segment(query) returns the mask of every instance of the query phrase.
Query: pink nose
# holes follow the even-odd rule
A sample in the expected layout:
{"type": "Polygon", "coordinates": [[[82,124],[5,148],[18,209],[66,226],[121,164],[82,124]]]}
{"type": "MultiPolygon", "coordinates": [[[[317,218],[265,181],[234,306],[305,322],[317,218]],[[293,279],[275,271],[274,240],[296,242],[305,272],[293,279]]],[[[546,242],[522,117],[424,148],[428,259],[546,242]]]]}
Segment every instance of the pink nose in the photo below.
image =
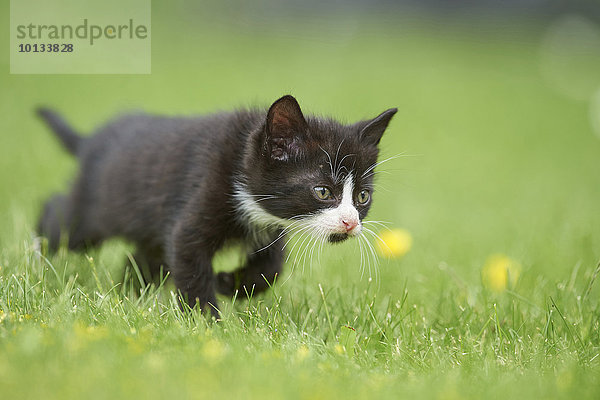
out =
{"type": "Polygon", "coordinates": [[[359,223],[355,220],[347,220],[343,219],[342,222],[347,232],[348,232],[352,231],[357,225],[359,223]]]}

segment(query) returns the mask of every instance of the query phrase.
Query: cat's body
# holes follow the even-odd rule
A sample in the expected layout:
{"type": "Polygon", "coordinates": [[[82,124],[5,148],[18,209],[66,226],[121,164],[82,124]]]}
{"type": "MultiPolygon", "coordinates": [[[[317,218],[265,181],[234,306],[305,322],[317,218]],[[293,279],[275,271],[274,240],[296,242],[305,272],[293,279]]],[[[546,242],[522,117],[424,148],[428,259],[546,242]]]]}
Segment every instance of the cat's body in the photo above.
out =
{"type": "Polygon", "coordinates": [[[267,288],[283,265],[285,232],[302,228],[335,242],[360,233],[361,222],[369,208],[372,178],[372,170],[377,158],[377,144],[395,110],[389,110],[374,120],[346,126],[327,119],[304,118],[295,99],[285,96],[273,104],[269,111],[245,110],[194,118],[178,118],[137,115],[126,116],[109,123],[88,138],[79,137],[54,113],[43,109],[39,112],[81,162],[81,171],[69,195],[57,195],[47,202],[39,224],[39,232],[48,237],[50,249],[57,249],[62,234],[67,233],[69,248],[76,249],[98,244],[108,237],[121,236],[133,241],[137,245],[136,261],[146,272],[148,280],[156,276],[162,267],[169,271],[177,287],[192,305],[197,301],[202,305],[215,305],[215,291],[229,295],[245,287],[256,292],[267,288]],[[249,250],[246,264],[233,273],[212,274],[212,257],[227,241],[243,241],[249,250]],[[352,201],[358,194],[366,200],[363,205],[352,201]]]}

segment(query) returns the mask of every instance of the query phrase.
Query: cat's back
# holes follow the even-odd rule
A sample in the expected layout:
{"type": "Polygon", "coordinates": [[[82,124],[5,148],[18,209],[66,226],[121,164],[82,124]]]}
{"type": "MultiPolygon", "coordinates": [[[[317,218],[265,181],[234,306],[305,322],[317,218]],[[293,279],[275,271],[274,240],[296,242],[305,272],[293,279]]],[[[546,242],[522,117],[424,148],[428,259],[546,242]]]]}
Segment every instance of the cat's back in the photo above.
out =
{"type": "Polygon", "coordinates": [[[85,141],[82,157],[86,157],[92,153],[128,151],[134,150],[139,153],[144,151],[167,147],[174,148],[179,143],[185,144],[192,141],[200,141],[211,136],[210,132],[222,131],[231,115],[224,113],[205,116],[166,116],[141,113],[135,113],[120,116],[109,121],[96,130],[92,136],[85,141]]]}
{"type": "Polygon", "coordinates": [[[183,205],[196,187],[206,180],[214,181],[216,175],[221,182],[233,174],[243,151],[248,134],[261,118],[258,112],[243,110],[232,112],[224,112],[201,116],[172,117],[138,113],[125,115],[109,122],[100,128],[87,140],[81,154],[82,166],[82,180],[91,201],[98,205],[99,220],[117,221],[119,226],[115,226],[122,234],[133,233],[149,227],[138,226],[138,221],[154,218],[159,222],[171,218],[183,205]],[[109,204],[110,208],[103,206],[109,204]]]}
{"type": "Polygon", "coordinates": [[[122,115],[108,122],[99,128],[95,132],[87,141],[83,150],[89,152],[118,151],[122,150],[129,151],[135,148],[136,152],[159,149],[166,150],[191,145],[197,145],[218,143],[224,141],[238,141],[259,124],[262,114],[259,110],[242,109],[229,112],[220,112],[203,115],[179,116],[169,116],[144,113],[134,113],[122,115]]]}

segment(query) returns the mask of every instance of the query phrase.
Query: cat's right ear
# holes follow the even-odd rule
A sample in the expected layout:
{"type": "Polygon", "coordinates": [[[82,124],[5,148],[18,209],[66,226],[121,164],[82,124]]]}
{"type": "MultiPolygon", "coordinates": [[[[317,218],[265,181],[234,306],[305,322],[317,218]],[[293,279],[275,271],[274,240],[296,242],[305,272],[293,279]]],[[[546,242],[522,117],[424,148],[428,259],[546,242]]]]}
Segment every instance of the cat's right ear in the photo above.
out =
{"type": "Polygon", "coordinates": [[[268,111],[266,125],[266,152],[272,159],[280,161],[286,161],[294,158],[300,153],[301,139],[306,132],[308,127],[299,105],[295,98],[291,95],[287,95],[282,97],[273,103],[268,111]]]}
{"type": "Polygon", "coordinates": [[[359,135],[362,141],[369,144],[376,146],[378,145],[384,132],[386,129],[393,116],[397,113],[398,109],[396,108],[392,108],[385,111],[372,120],[368,121],[364,121],[358,124],[360,128],[361,127],[359,135]]]}

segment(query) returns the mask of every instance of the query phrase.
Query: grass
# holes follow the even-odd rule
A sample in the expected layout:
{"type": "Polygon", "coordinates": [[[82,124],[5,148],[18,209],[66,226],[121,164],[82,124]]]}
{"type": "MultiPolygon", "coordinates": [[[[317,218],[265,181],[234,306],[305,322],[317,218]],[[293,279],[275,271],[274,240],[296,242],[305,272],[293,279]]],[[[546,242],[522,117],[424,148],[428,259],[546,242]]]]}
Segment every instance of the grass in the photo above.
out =
{"type": "MultiPolygon", "coordinates": [[[[597,398],[600,393],[600,314],[597,277],[600,254],[599,171],[600,141],[589,126],[588,105],[561,95],[540,73],[539,45],[543,30],[539,26],[507,25],[510,29],[469,30],[461,26],[401,18],[402,24],[390,23],[391,17],[376,24],[347,16],[343,24],[323,26],[317,22],[257,25],[195,19],[154,7],[152,76],[8,76],[8,60],[2,58],[0,166],[0,388],[4,398],[296,398],[597,398]],[[410,231],[415,241],[409,253],[400,259],[380,259],[378,276],[359,273],[360,256],[355,242],[328,248],[323,255],[296,266],[290,278],[294,254],[280,282],[265,295],[219,299],[224,321],[214,325],[195,312],[186,316],[178,312],[169,282],[137,294],[132,286],[119,284],[130,246],[115,239],[88,254],[59,253],[47,259],[34,250],[32,237],[41,202],[54,191],[65,190],[77,167],[31,112],[36,104],[49,104],[60,110],[85,133],[118,110],[140,108],[163,113],[207,112],[247,104],[266,104],[290,90],[306,110],[336,116],[347,121],[370,117],[391,106],[401,109],[382,142],[383,157],[406,154],[386,164],[370,217],[410,231]],[[523,267],[515,287],[495,293],[482,285],[481,271],[490,254],[504,253],[523,267]]],[[[224,254],[218,268],[235,268],[236,254],[224,254]]]]}

